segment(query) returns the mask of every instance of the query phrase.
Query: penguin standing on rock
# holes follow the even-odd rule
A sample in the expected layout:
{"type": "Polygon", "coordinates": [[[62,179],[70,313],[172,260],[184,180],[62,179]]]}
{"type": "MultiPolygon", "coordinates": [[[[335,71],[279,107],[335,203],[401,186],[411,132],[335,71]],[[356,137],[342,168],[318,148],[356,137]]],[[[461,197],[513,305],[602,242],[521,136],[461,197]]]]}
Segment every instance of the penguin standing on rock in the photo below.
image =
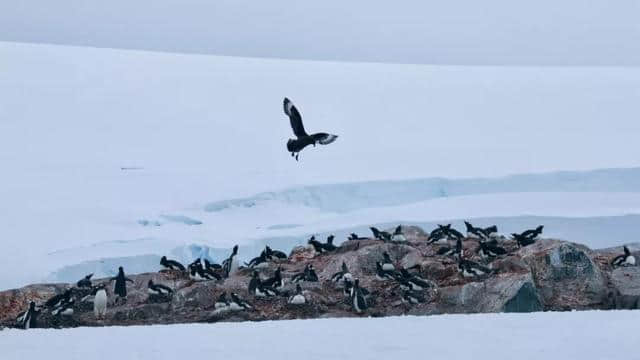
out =
{"type": "Polygon", "coordinates": [[[257,288],[261,285],[261,281],[259,277],[259,275],[257,271],[253,271],[252,276],[249,282],[248,287],[248,293],[251,294],[255,294],[257,288]]]}
{"type": "Polygon", "coordinates": [[[611,262],[612,267],[627,266],[634,266],[636,265],[636,261],[635,257],[631,254],[627,246],[623,246],[624,254],[616,256],[611,262]]]}
{"type": "Polygon", "coordinates": [[[232,292],[231,294],[230,309],[233,310],[241,310],[252,309],[252,306],[247,302],[241,299],[237,294],[232,292]]]}
{"type": "Polygon", "coordinates": [[[189,272],[189,276],[192,280],[196,281],[219,280],[222,278],[211,268],[207,269],[204,268],[200,259],[196,259],[195,261],[188,266],[189,272]]]}
{"type": "Polygon", "coordinates": [[[72,289],[68,289],[63,292],[64,293],[58,294],[52,297],[45,302],[44,307],[48,309],[54,309],[59,307],[63,305],[63,304],[71,301],[72,289]]]}
{"type": "Polygon", "coordinates": [[[370,227],[370,229],[376,239],[381,240],[385,242],[391,241],[392,235],[389,233],[385,231],[381,231],[375,227],[370,227]]]}
{"type": "Polygon", "coordinates": [[[229,309],[231,303],[227,300],[226,293],[227,292],[223,292],[216,301],[214,306],[216,310],[220,311],[229,309]]]}
{"type": "Polygon", "coordinates": [[[78,288],[91,288],[92,286],[91,278],[93,275],[93,273],[86,275],[83,279],[79,280],[76,284],[78,288]]]}
{"type": "Polygon", "coordinates": [[[393,271],[395,270],[395,266],[394,266],[389,254],[386,252],[383,253],[384,260],[382,263],[382,269],[385,271],[393,271]]]}
{"type": "Polygon", "coordinates": [[[481,276],[491,274],[493,270],[472,261],[464,259],[460,259],[458,266],[459,271],[463,276],[467,278],[481,276]]]}
{"type": "Polygon", "coordinates": [[[330,252],[336,250],[337,248],[333,243],[333,241],[335,237],[334,235],[330,235],[327,239],[327,243],[321,245],[326,252],[330,252]]]}
{"type": "Polygon", "coordinates": [[[395,271],[391,270],[384,270],[382,265],[380,262],[376,262],[376,278],[379,280],[392,280],[396,278],[396,276],[395,271]]]}
{"type": "Polygon", "coordinates": [[[520,247],[524,247],[535,243],[535,238],[531,238],[523,236],[522,234],[512,233],[511,235],[516,242],[519,248],[520,247]]]}
{"type": "Polygon", "coordinates": [[[352,277],[344,261],[342,263],[341,270],[332,275],[331,280],[331,281],[335,282],[339,282],[343,280],[348,278],[350,281],[352,277]]]}
{"type": "Polygon", "coordinates": [[[498,256],[504,255],[507,253],[505,249],[497,245],[497,241],[480,241],[478,251],[483,258],[494,258],[498,256]]]}
{"type": "Polygon", "coordinates": [[[164,285],[160,284],[155,284],[152,279],[149,279],[148,284],[148,293],[151,295],[161,295],[168,296],[173,294],[173,290],[170,288],[164,285]]]}
{"type": "Polygon", "coordinates": [[[308,244],[312,246],[317,253],[323,253],[326,251],[323,244],[320,242],[316,240],[315,235],[308,240],[308,244]]]}
{"type": "Polygon", "coordinates": [[[75,313],[73,308],[75,301],[72,297],[69,300],[62,303],[54,308],[50,313],[54,316],[62,315],[60,316],[71,316],[75,313]]]}
{"type": "Polygon", "coordinates": [[[351,233],[349,237],[348,236],[348,240],[365,240],[368,238],[364,237],[361,237],[359,236],[355,233],[351,233]]]}
{"type": "Polygon", "coordinates": [[[318,281],[318,277],[316,273],[312,264],[307,264],[303,272],[296,274],[292,277],[292,282],[297,283],[301,281],[317,282],[318,281]]]}
{"type": "Polygon", "coordinates": [[[110,279],[110,281],[115,281],[114,292],[118,297],[120,299],[126,300],[127,292],[126,282],[130,282],[133,283],[134,281],[126,277],[122,266],[120,266],[118,272],[117,276],[110,279]]]}
{"type": "Polygon", "coordinates": [[[288,256],[283,252],[278,250],[274,250],[272,249],[268,246],[266,246],[264,252],[265,250],[266,255],[269,260],[283,259],[287,259],[288,256]]]}
{"type": "Polygon", "coordinates": [[[522,235],[520,236],[531,239],[535,239],[537,237],[542,234],[544,226],[542,224],[534,229],[527,230],[520,234],[522,235]]]}
{"type": "Polygon", "coordinates": [[[94,288],[95,297],[94,295],[94,314],[97,319],[105,319],[106,315],[108,298],[105,286],[104,284],[101,284],[94,288]]]}
{"type": "Polygon", "coordinates": [[[405,290],[402,295],[402,300],[407,303],[415,305],[415,304],[424,303],[426,300],[423,294],[417,291],[405,290]]]}
{"type": "Polygon", "coordinates": [[[34,301],[30,301],[29,308],[25,311],[19,314],[16,320],[17,326],[23,329],[27,330],[31,328],[37,328],[37,318],[40,312],[36,307],[36,303],[34,301]]]}
{"type": "Polygon", "coordinates": [[[351,302],[353,310],[357,313],[361,313],[368,308],[367,300],[362,290],[359,285],[359,279],[355,278],[353,286],[351,296],[351,302]]]}
{"type": "Polygon", "coordinates": [[[275,272],[273,277],[269,278],[261,283],[264,284],[262,285],[266,286],[276,289],[283,287],[284,283],[281,274],[281,267],[278,267],[275,272]]]}
{"type": "Polygon", "coordinates": [[[392,234],[391,241],[400,242],[405,242],[407,241],[405,236],[402,231],[402,226],[400,225],[398,225],[395,229],[394,233],[392,234]]]}
{"type": "Polygon", "coordinates": [[[238,249],[238,245],[233,246],[232,254],[222,263],[224,273],[224,277],[227,278],[232,275],[237,271],[238,267],[238,261],[237,257],[238,249]]]}
{"type": "Polygon", "coordinates": [[[165,269],[172,270],[184,271],[186,270],[184,266],[185,265],[183,265],[177,261],[173,260],[169,260],[166,256],[162,256],[160,263],[165,269]]]}
{"type": "Polygon", "coordinates": [[[303,294],[302,291],[301,287],[298,283],[296,286],[296,293],[288,299],[288,303],[290,304],[297,305],[302,305],[306,303],[306,299],[303,294]]]}

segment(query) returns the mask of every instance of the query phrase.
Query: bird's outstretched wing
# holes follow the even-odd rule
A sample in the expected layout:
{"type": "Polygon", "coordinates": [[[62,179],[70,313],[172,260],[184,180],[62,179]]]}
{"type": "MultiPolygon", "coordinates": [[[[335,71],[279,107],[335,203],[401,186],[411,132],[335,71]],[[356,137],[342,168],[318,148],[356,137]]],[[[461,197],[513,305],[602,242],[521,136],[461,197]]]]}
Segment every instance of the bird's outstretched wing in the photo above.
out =
{"type": "Polygon", "coordinates": [[[317,133],[310,136],[321,144],[323,145],[327,145],[333,142],[337,139],[338,136],[336,135],[325,133],[317,133]]]}
{"type": "Polygon", "coordinates": [[[304,128],[301,116],[297,109],[293,104],[288,98],[284,98],[283,107],[284,105],[284,111],[287,116],[289,116],[292,129],[297,138],[308,136],[304,128]]]}

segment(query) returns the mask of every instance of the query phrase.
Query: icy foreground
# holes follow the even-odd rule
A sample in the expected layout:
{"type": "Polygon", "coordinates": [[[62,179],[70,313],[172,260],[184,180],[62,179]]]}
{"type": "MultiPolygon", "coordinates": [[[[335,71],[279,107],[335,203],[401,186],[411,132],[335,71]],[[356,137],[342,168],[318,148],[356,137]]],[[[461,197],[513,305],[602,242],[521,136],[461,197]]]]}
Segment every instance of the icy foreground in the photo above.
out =
{"type": "Polygon", "coordinates": [[[623,359],[637,352],[637,325],[640,321],[640,311],[586,311],[581,312],[514,314],[447,315],[426,317],[395,317],[380,319],[337,319],[278,321],[274,322],[177,325],[164,326],[92,328],[56,330],[7,330],[0,332],[0,354],[4,360],[35,359],[146,359],[169,360],[208,357],[224,359],[340,359],[476,359],[480,360],[573,359],[623,359]]]}

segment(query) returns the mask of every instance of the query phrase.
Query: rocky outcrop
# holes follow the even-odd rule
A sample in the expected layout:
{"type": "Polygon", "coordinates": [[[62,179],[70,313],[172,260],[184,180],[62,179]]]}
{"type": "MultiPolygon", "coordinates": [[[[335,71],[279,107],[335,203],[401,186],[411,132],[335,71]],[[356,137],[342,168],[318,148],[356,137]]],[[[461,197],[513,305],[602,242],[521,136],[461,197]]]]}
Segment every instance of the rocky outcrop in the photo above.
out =
{"type": "MultiPolygon", "coordinates": [[[[246,293],[251,269],[243,269],[225,281],[194,282],[183,273],[173,271],[128,275],[135,283],[127,285],[129,293],[126,302],[117,302],[110,290],[107,315],[105,320],[95,320],[88,291],[74,288],[73,297],[77,300],[72,317],[54,316],[43,311],[39,319],[40,327],[62,327],[233,321],[362,316],[383,316],[407,314],[420,315],[452,313],[522,312],[583,309],[640,308],[640,267],[611,268],[609,261],[616,255],[622,252],[621,248],[594,251],[575,243],[546,239],[521,249],[511,240],[500,239],[500,243],[509,253],[490,262],[477,255],[478,243],[470,238],[463,242],[466,257],[490,267],[495,273],[474,278],[464,278],[458,271],[454,258],[436,254],[441,245],[427,245],[425,231],[413,227],[404,231],[408,241],[404,243],[387,243],[371,239],[346,242],[331,254],[316,254],[311,247],[296,247],[287,259],[269,264],[267,268],[260,270],[263,278],[271,276],[277,267],[281,267],[284,278],[289,279],[309,264],[314,264],[320,282],[302,282],[307,303],[303,305],[288,304],[287,297],[295,292],[295,285],[287,281],[280,297],[265,299],[258,298],[246,293]],[[414,273],[430,281],[432,286],[422,291],[424,303],[410,304],[402,300],[403,292],[395,281],[379,280],[375,277],[375,262],[382,260],[384,251],[388,253],[397,267],[411,268],[414,273]],[[329,281],[330,277],[341,268],[342,263],[346,264],[353,276],[359,278],[362,286],[370,291],[370,307],[362,314],[354,313],[339,284],[329,281]],[[235,292],[254,306],[251,310],[219,312],[214,307],[214,302],[222,292],[235,292]],[[170,297],[147,294],[147,283],[149,279],[172,288],[176,292],[170,297]]],[[[14,326],[17,314],[26,308],[31,300],[41,304],[54,295],[71,288],[71,284],[39,284],[0,293],[0,326],[14,326]]],[[[107,283],[108,279],[97,279],[94,283],[107,283]]]]}

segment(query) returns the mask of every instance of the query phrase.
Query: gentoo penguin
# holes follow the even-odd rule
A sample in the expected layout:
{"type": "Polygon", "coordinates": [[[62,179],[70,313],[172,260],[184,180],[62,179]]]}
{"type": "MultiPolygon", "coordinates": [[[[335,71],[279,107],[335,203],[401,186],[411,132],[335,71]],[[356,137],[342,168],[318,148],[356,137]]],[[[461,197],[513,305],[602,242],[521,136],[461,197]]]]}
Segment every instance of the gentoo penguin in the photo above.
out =
{"type": "Polygon", "coordinates": [[[463,239],[464,237],[464,235],[460,232],[457,230],[453,228],[450,228],[447,235],[451,238],[456,240],[459,239],[463,239]]]}
{"type": "Polygon", "coordinates": [[[230,303],[227,299],[226,296],[226,292],[223,292],[218,298],[214,306],[216,310],[225,310],[229,308],[230,307],[230,303]]]}
{"type": "Polygon", "coordinates": [[[68,301],[64,302],[58,306],[55,307],[50,313],[54,316],[62,315],[60,316],[70,316],[74,314],[74,310],[73,308],[75,300],[72,298],[68,301]]]}
{"type": "Polygon", "coordinates": [[[380,262],[376,262],[376,278],[379,280],[391,280],[395,279],[395,273],[393,270],[389,271],[388,270],[384,270],[382,265],[380,262]]]}
{"type": "Polygon", "coordinates": [[[356,278],[354,281],[351,298],[352,307],[355,312],[360,313],[366,310],[368,306],[366,298],[361,289],[359,285],[359,279],[356,278]]]}
{"type": "Polygon", "coordinates": [[[160,284],[155,284],[152,279],[149,279],[148,284],[148,293],[151,295],[169,295],[173,294],[173,290],[170,288],[164,285],[160,284]]]}
{"type": "Polygon", "coordinates": [[[280,294],[277,290],[269,286],[267,286],[261,283],[260,282],[254,292],[256,297],[270,297],[279,296],[280,294]]]}
{"type": "Polygon", "coordinates": [[[511,234],[513,238],[517,243],[518,247],[524,247],[532,244],[536,242],[535,238],[526,237],[520,234],[514,233],[511,234]]]}
{"type": "Polygon", "coordinates": [[[307,264],[303,272],[296,274],[292,277],[292,282],[296,283],[302,281],[316,282],[318,281],[318,277],[314,269],[312,264],[307,264]]]}
{"type": "Polygon", "coordinates": [[[498,230],[496,225],[492,225],[481,230],[486,238],[490,238],[494,235],[493,234],[497,233],[498,230]]]}
{"type": "Polygon", "coordinates": [[[349,237],[348,236],[348,240],[365,240],[368,238],[364,237],[361,237],[359,236],[355,233],[351,233],[349,237]]]}
{"type": "Polygon", "coordinates": [[[222,278],[210,268],[209,270],[205,270],[199,258],[197,260],[192,263],[188,266],[189,274],[190,278],[195,281],[219,280],[222,278]]]}
{"type": "Polygon", "coordinates": [[[498,256],[504,255],[507,253],[505,249],[497,245],[497,242],[489,241],[479,241],[479,247],[477,251],[483,258],[494,258],[498,256]]]}
{"type": "Polygon", "coordinates": [[[324,244],[322,244],[323,249],[327,252],[330,252],[336,250],[337,248],[333,243],[333,241],[335,237],[334,235],[330,235],[329,237],[328,235],[327,242],[324,244]]]}
{"type": "Polygon", "coordinates": [[[391,241],[401,242],[405,242],[407,241],[402,231],[402,227],[403,226],[399,225],[395,228],[395,230],[391,237],[391,241]]]}
{"type": "Polygon", "coordinates": [[[521,234],[522,237],[528,238],[532,239],[537,237],[542,234],[544,226],[542,224],[534,229],[530,229],[523,232],[521,234]]]}
{"type": "Polygon", "coordinates": [[[204,259],[204,269],[207,270],[222,270],[222,266],[219,264],[215,263],[211,263],[208,259],[204,259]]]}
{"type": "Polygon", "coordinates": [[[456,243],[455,247],[451,247],[445,246],[438,249],[437,254],[439,255],[452,256],[456,258],[460,257],[462,253],[462,239],[458,238],[457,240],[456,238],[456,243]]]}
{"type": "Polygon", "coordinates": [[[372,232],[374,236],[374,238],[387,242],[387,241],[391,241],[392,235],[389,233],[385,231],[381,231],[375,227],[370,227],[370,229],[372,232]]]}
{"type": "Polygon", "coordinates": [[[37,318],[40,312],[36,307],[36,303],[34,301],[30,301],[29,308],[25,311],[19,314],[16,320],[17,326],[24,329],[28,329],[37,327],[37,318]]]}
{"type": "Polygon", "coordinates": [[[343,291],[345,297],[351,297],[351,295],[353,288],[353,281],[352,281],[349,279],[344,279],[343,284],[344,284],[343,291]]]}
{"type": "Polygon", "coordinates": [[[493,271],[490,269],[475,262],[468,260],[464,259],[460,259],[458,265],[458,269],[461,274],[465,277],[473,277],[480,276],[492,273],[493,271]]]}
{"type": "Polygon", "coordinates": [[[425,302],[425,298],[423,294],[419,292],[410,290],[405,290],[402,294],[402,301],[411,304],[416,304],[423,303],[425,302]]]}
{"type": "Polygon", "coordinates": [[[54,309],[58,307],[67,302],[71,301],[72,290],[70,289],[66,289],[63,293],[55,295],[47,300],[44,305],[45,308],[50,309],[54,309]]]}
{"type": "Polygon", "coordinates": [[[237,271],[238,267],[237,252],[238,254],[238,245],[234,245],[231,255],[225,261],[224,259],[223,265],[222,263],[224,273],[224,277],[227,278],[232,275],[237,271]]]}
{"type": "Polygon", "coordinates": [[[298,161],[299,154],[306,146],[311,145],[315,146],[318,143],[322,145],[327,145],[335,141],[339,136],[327,133],[317,133],[310,135],[305,131],[300,113],[290,100],[285,97],[283,103],[285,114],[289,117],[291,126],[296,138],[297,139],[289,139],[287,143],[287,149],[291,154],[291,156],[295,156],[296,161],[298,161]]]}
{"type": "Polygon", "coordinates": [[[384,260],[382,263],[382,269],[385,271],[393,271],[395,270],[395,266],[394,266],[389,254],[386,252],[383,253],[384,260]]]}
{"type": "Polygon", "coordinates": [[[252,276],[249,282],[248,287],[248,293],[251,294],[255,294],[257,288],[261,285],[261,282],[258,271],[253,271],[252,276]]]}
{"type": "Polygon", "coordinates": [[[428,237],[427,244],[430,244],[438,242],[439,243],[446,243],[449,233],[450,227],[451,229],[451,224],[446,225],[442,225],[438,224],[438,227],[432,231],[430,233],[428,237]]]}
{"type": "Polygon", "coordinates": [[[184,266],[180,263],[178,261],[172,260],[168,260],[166,256],[162,256],[160,263],[165,269],[174,270],[184,271],[186,270],[184,266]]]}
{"type": "Polygon", "coordinates": [[[474,238],[481,238],[485,237],[483,229],[476,227],[475,227],[470,223],[466,221],[464,221],[465,227],[466,227],[467,237],[474,238]]]}
{"type": "Polygon", "coordinates": [[[351,275],[345,263],[346,262],[342,262],[341,270],[332,275],[331,280],[331,281],[335,282],[339,282],[346,278],[350,278],[348,279],[351,280],[351,275]]]}
{"type": "Polygon", "coordinates": [[[322,243],[321,243],[315,239],[315,235],[308,240],[308,244],[312,245],[312,246],[317,253],[322,253],[326,251],[322,243]]]}
{"type": "Polygon", "coordinates": [[[264,252],[265,250],[267,258],[271,260],[280,259],[287,259],[288,257],[284,252],[277,250],[273,250],[268,246],[266,246],[264,252]]]}
{"type": "Polygon", "coordinates": [[[626,245],[624,247],[623,245],[624,254],[616,256],[611,262],[612,267],[625,266],[635,266],[636,262],[635,258],[630,252],[626,245]]]}
{"type": "Polygon", "coordinates": [[[86,275],[83,279],[79,280],[76,284],[78,288],[91,288],[92,286],[91,278],[93,275],[93,273],[86,275]]]}
{"type": "Polygon", "coordinates": [[[100,284],[95,288],[94,307],[94,314],[97,319],[104,319],[106,315],[107,307],[107,303],[108,299],[106,289],[104,284],[100,284]]]}
{"type": "Polygon", "coordinates": [[[406,290],[419,291],[431,287],[430,282],[417,275],[410,273],[405,269],[401,267],[401,275],[396,278],[401,287],[406,290]]]}
{"type": "Polygon", "coordinates": [[[299,284],[297,284],[296,287],[296,293],[288,299],[288,303],[290,304],[297,305],[301,305],[306,303],[306,299],[303,294],[301,288],[299,284]]]}
{"type": "Polygon", "coordinates": [[[284,282],[281,275],[281,267],[278,267],[275,272],[273,277],[269,278],[261,283],[265,286],[267,286],[276,289],[283,287],[284,283],[284,282]]]}
{"type": "Polygon", "coordinates": [[[126,281],[133,283],[134,281],[126,277],[122,266],[120,266],[118,272],[117,276],[110,279],[110,281],[115,281],[114,292],[119,298],[126,299],[127,294],[126,281]]]}
{"type": "Polygon", "coordinates": [[[262,251],[260,255],[250,260],[249,263],[246,263],[247,267],[254,268],[264,268],[268,266],[268,260],[267,256],[266,251],[262,251]]]}
{"type": "Polygon", "coordinates": [[[232,310],[240,310],[251,309],[252,307],[249,303],[241,299],[237,294],[232,292],[230,295],[231,295],[230,308],[232,310]]]}

